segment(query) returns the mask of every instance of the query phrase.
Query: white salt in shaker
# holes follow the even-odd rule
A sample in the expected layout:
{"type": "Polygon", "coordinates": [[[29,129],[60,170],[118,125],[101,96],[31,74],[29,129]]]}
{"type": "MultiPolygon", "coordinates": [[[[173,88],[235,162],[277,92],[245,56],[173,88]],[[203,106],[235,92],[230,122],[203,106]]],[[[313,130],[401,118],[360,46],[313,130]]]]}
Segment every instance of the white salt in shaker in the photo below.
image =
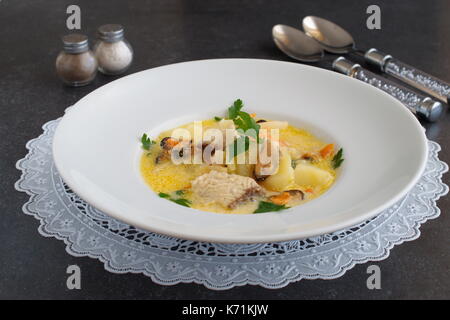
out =
{"type": "Polygon", "coordinates": [[[124,30],[122,26],[117,24],[106,24],[108,25],[103,25],[98,28],[98,35],[99,39],[95,45],[93,50],[98,62],[98,68],[100,72],[110,75],[115,75],[123,73],[130,66],[133,59],[133,51],[129,43],[124,39],[124,30]]]}

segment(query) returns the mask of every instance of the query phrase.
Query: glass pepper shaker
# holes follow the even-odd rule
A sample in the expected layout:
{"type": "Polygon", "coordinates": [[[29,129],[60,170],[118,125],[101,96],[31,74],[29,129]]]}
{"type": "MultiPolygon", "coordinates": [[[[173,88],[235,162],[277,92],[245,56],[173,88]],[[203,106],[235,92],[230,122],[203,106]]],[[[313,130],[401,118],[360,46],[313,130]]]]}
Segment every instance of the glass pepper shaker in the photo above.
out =
{"type": "Polygon", "coordinates": [[[131,65],[133,58],[133,51],[129,43],[124,37],[124,29],[121,25],[115,24],[106,24],[108,25],[103,25],[98,28],[98,35],[99,39],[94,47],[94,53],[97,58],[99,71],[108,75],[117,75],[123,73],[131,65]]]}
{"type": "Polygon", "coordinates": [[[95,78],[98,66],[97,61],[93,52],[89,50],[88,39],[85,35],[75,33],[66,35],[62,38],[63,44],[63,51],[60,52],[56,60],[56,66],[57,74],[65,84],[72,86],[83,86],[89,84],[95,78]]]}

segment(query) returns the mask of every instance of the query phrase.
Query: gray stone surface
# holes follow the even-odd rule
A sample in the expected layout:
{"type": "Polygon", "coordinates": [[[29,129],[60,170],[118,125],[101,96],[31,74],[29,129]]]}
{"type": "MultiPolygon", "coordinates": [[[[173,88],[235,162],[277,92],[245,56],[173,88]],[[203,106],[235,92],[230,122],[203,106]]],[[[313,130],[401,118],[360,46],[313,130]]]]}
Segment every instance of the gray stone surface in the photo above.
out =
{"type": "MultiPolygon", "coordinates": [[[[376,1],[382,11],[382,30],[373,31],[365,29],[366,9],[373,1],[242,1],[234,0],[212,1],[118,1],[0,0],[0,215],[0,298],[81,299],[97,298],[198,299],[361,299],[450,298],[450,254],[449,250],[450,208],[449,197],[439,200],[442,216],[423,225],[420,239],[395,247],[387,260],[378,263],[382,272],[382,290],[369,291],[366,287],[366,265],[359,265],[338,279],[330,281],[301,281],[276,291],[253,286],[247,286],[222,292],[210,291],[199,285],[188,284],[166,287],[157,285],[142,275],[117,275],[105,271],[101,262],[88,258],[75,258],[66,254],[64,242],[51,238],[44,238],[37,233],[38,221],[22,213],[21,207],[28,197],[14,190],[13,184],[20,177],[14,163],[26,154],[25,143],[40,134],[43,123],[61,116],[65,108],[93,90],[116,78],[99,75],[92,85],[81,88],[65,88],[56,77],[54,63],[61,46],[60,38],[65,32],[66,7],[70,4],[80,4],[82,11],[82,32],[93,38],[97,27],[105,23],[120,23],[125,26],[128,38],[135,50],[135,61],[128,73],[182,61],[212,58],[244,57],[288,60],[273,46],[271,38],[271,28],[276,22],[299,26],[302,17],[311,14],[331,19],[351,30],[362,48],[376,47],[450,82],[450,38],[450,5],[447,0],[423,1],[376,1]],[[66,289],[66,267],[72,264],[80,265],[82,272],[82,291],[70,291],[66,289]]],[[[428,136],[442,145],[441,159],[450,163],[450,114],[446,113],[438,123],[428,127],[428,136]]],[[[443,179],[450,183],[450,174],[443,179]]]]}

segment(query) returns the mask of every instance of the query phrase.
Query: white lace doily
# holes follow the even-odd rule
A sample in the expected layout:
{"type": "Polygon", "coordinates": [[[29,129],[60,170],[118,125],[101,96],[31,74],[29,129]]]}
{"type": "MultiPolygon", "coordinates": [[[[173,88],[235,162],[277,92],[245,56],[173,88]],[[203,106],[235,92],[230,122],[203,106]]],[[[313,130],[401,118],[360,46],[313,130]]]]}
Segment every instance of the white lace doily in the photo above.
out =
{"type": "Polygon", "coordinates": [[[41,136],[27,143],[28,153],[24,159],[18,161],[17,168],[22,171],[22,175],[15,188],[26,193],[31,197],[23,207],[24,212],[40,220],[39,232],[44,236],[57,238],[65,242],[69,253],[74,256],[87,256],[98,259],[104,263],[106,270],[115,273],[143,273],[157,283],[165,285],[194,282],[202,284],[211,289],[228,289],[238,285],[253,284],[269,288],[278,288],[302,279],[331,279],[339,277],[356,264],[374,260],[381,260],[388,257],[390,249],[395,245],[419,237],[419,226],[429,219],[438,217],[440,213],[435,201],[448,192],[448,188],[441,180],[442,175],[448,170],[448,166],[438,159],[439,144],[429,141],[429,159],[423,176],[406,197],[371,220],[349,229],[308,239],[287,242],[243,245],[205,243],[179,239],[140,230],[111,218],[81,200],[61,179],[52,161],[51,145],[54,132],[59,120],[53,120],[43,126],[44,132],[41,136]]]}

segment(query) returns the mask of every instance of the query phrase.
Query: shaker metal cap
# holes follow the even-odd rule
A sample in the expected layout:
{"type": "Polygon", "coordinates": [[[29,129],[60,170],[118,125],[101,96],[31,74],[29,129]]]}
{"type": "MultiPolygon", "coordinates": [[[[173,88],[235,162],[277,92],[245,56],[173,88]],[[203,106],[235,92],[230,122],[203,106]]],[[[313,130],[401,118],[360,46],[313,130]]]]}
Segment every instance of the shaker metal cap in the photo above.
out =
{"type": "Polygon", "coordinates": [[[85,35],[77,33],[74,33],[63,36],[62,39],[64,46],[64,50],[69,53],[79,53],[87,51],[89,49],[88,44],[88,39],[85,35]]]}
{"type": "Polygon", "coordinates": [[[107,25],[103,25],[98,28],[98,34],[100,39],[105,41],[108,42],[115,42],[123,39],[124,33],[124,29],[122,25],[116,24],[105,24],[107,25]]]}

